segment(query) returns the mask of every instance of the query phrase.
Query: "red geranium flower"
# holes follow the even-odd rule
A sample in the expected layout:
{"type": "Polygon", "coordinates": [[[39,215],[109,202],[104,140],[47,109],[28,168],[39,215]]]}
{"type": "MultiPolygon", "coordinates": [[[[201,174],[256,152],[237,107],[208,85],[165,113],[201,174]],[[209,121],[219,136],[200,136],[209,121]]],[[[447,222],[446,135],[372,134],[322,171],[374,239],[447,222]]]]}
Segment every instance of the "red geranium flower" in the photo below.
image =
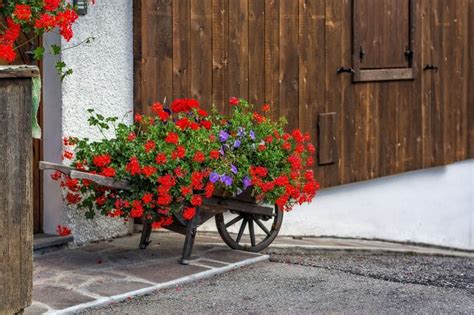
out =
{"type": "Polygon", "coordinates": [[[136,157],[132,157],[129,163],[127,163],[126,167],[126,171],[130,173],[132,175],[136,175],[140,174],[141,170],[140,165],[137,158],[136,157]]]}
{"type": "Polygon", "coordinates": [[[106,203],[106,199],[105,195],[100,195],[102,196],[97,197],[95,201],[97,205],[102,206],[106,203]]]}
{"type": "Polygon", "coordinates": [[[66,196],[66,199],[69,204],[76,204],[80,202],[81,198],[81,196],[77,194],[74,194],[69,192],[66,196]]]}
{"type": "Polygon", "coordinates": [[[188,221],[194,218],[194,217],[196,213],[196,208],[192,207],[187,207],[183,212],[183,218],[188,221]]]}
{"type": "Polygon", "coordinates": [[[128,141],[132,141],[136,139],[136,134],[133,132],[129,133],[129,134],[127,138],[128,141]]]}
{"type": "Polygon", "coordinates": [[[229,102],[230,105],[235,106],[239,104],[239,99],[236,97],[230,97],[229,102]]]}
{"type": "Polygon", "coordinates": [[[98,155],[93,158],[93,164],[98,167],[104,167],[110,164],[111,162],[111,156],[107,154],[103,154],[105,155],[98,155]]]}
{"type": "Polygon", "coordinates": [[[16,4],[15,7],[13,14],[16,18],[20,20],[27,21],[30,19],[32,14],[30,6],[25,4],[16,4]]]}
{"type": "Polygon", "coordinates": [[[258,122],[256,123],[261,123],[266,121],[266,118],[255,112],[254,111],[253,116],[254,120],[258,122]]]}
{"type": "Polygon", "coordinates": [[[143,195],[142,200],[145,204],[148,204],[152,202],[153,200],[154,195],[151,193],[147,193],[143,195]]]}
{"type": "Polygon", "coordinates": [[[162,206],[169,205],[171,203],[172,199],[171,195],[167,194],[166,195],[162,195],[158,197],[157,203],[162,206]]]}
{"type": "Polygon", "coordinates": [[[205,129],[210,130],[212,126],[212,123],[210,121],[204,120],[202,121],[201,122],[201,127],[202,125],[205,129]]]}
{"type": "Polygon", "coordinates": [[[143,116],[137,113],[138,114],[135,114],[134,118],[136,122],[141,123],[143,119],[143,116]]]}
{"type": "Polygon", "coordinates": [[[0,44],[0,59],[3,59],[11,63],[15,60],[16,56],[16,54],[13,48],[12,44],[0,44]]]}
{"type": "Polygon", "coordinates": [[[72,152],[65,150],[67,151],[64,151],[63,157],[66,159],[72,159],[74,155],[72,152]]]}
{"type": "Polygon", "coordinates": [[[216,150],[212,150],[210,153],[210,158],[213,159],[218,159],[220,156],[220,152],[216,150]]]}
{"type": "Polygon", "coordinates": [[[103,176],[110,177],[114,177],[116,174],[116,172],[114,168],[110,167],[107,167],[103,168],[101,173],[103,176]]]}
{"type": "Polygon", "coordinates": [[[199,109],[197,112],[199,116],[203,117],[207,117],[208,115],[207,111],[206,111],[203,109],[199,109]]]}
{"type": "Polygon", "coordinates": [[[35,21],[34,27],[38,29],[42,29],[49,30],[55,27],[56,25],[56,21],[55,17],[47,13],[40,15],[40,18],[35,21]]]}
{"type": "Polygon", "coordinates": [[[183,146],[178,146],[175,151],[172,152],[172,159],[183,158],[185,157],[186,151],[185,147],[183,146]]]}
{"type": "Polygon", "coordinates": [[[174,170],[175,175],[180,178],[184,176],[185,174],[185,173],[181,167],[176,167],[174,170]]]}
{"type": "Polygon", "coordinates": [[[205,197],[207,198],[211,198],[213,195],[214,189],[215,187],[213,186],[215,185],[210,182],[206,185],[205,190],[205,197]]]}
{"type": "Polygon", "coordinates": [[[144,176],[149,177],[155,174],[156,174],[157,170],[155,167],[151,166],[144,166],[141,171],[141,172],[144,176]]]}
{"type": "Polygon", "coordinates": [[[61,0],[44,0],[44,4],[43,8],[48,11],[55,11],[59,6],[61,2],[61,0]]]}
{"type": "Polygon", "coordinates": [[[188,118],[185,117],[180,119],[179,120],[175,122],[176,126],[182,130],[185,130],[188,126],[190,122],[189,122],[188,118]]]}
{"type": "Polygon", "coordinates": [[[52,174],[51,175],[51,179],[55,181],[59,180],[62,176],[62,173],[58,171],[56,171],[52,174]]]}
{"type": "Polygon", "coordinates": [[[200,152],[202,151],[197,151],[194,155],[193,160],[196,162],[201,163],[205,161],[205,157],[204,153],[200,152]]]}
{"type": "Polygon", "coordinates": [[[193,195],[190,201],[190,203],[194,206],[201,206],[202,204],[202,197],[199,195],[193,195]]]}
{"type": "Polygon", "coordinates": [[[154,150],[156,146],[154,141],[153,140],[149,140],[145,143],[144,147],[146,152],[148,153],[153,150],[154,150]]]}
{"type": "Polygon", "coordinates": [[[79,186],[79,181],[80,180],[76,179],[67,178],[64,185],[70,190],[70,191],[75,192],[79,191],[80,187],[79,186]]]}
{"type": "Polygon", "coordinates": [[[296,129],[292,131],[292,135],[295,139],[298,142],[302,142],[304,141],[304,137],[301,131],[302,130],[296,129]]]}
{"type": "Polygon", "coordinates": [[[263,111],[266,112],[270,111],[270,105],[266,104],[264,104],[262,108],[263,111]]]}
{"type": "Polygon", "coordinates": [[[69,227],[65,226],[57,225],[57,227],[56,231],[58,235],[63,236],[69,236],[71,233],[71,229],[69,227]]]}
{"type": "Polygon", "coordinates": [[[179,140],[179,138],[178,134],[173,132],[169,132],[166,138],[165,137],[165,142],[175,144],[177,144],[179,140]]]}
{"type": "Polygon", "coordinates": [[[167,160],[166,156],[167,155],[163,153],[159,153],[159,155],[158,153],[155,159],[155,162],[158,164],[165,164],[167,160]]]}
{"type": "Polygon", "coordinates": [[[183,197],[185,197],[192,193],[192,188],[186,186],[182,186],[184,187],[181,187],[181,193],[183,197]]]}

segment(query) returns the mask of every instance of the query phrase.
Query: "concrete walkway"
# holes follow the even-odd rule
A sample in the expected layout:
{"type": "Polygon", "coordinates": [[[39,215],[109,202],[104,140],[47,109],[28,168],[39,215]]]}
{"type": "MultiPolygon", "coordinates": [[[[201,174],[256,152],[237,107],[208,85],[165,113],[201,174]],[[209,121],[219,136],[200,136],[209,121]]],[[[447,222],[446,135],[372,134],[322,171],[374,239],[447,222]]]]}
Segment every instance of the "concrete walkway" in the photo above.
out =
{"type": "MultiPolygon", "coordinates": [[[[216,233],[198,233],[194,253],[196,257],[190,266],[179,265],[178,261],[185,237],[175,233],[159,232],[152,234],[152,244],[145,250],[138,249],[139,235],[121,238],[108,242],[97,243],[74,249],[66,249],[34,257],[34,290],[33,294],[34,304],[24,313],[29,314],[40,314],[44,313],[55,314],[71,313],[93,307],[106,305],[135,296],[147,294],[159,289],[173,287],[200,279],[207,278],[244,266],[268,260],[268,255],[229,250],[216,233]]],[[[416,253],[420,254],[474,258],[474,253],[431,247],[409,245],[391,242],[350,239],[324,238],[306,238],[278,237],[266,252],[279,254],[292,253],[305,253],[324,250],[416,253]]]]}
{"type": "Polygon", "coordinates": [[[269,256],[265,255],[232,250],[207,244],[203,242],[197,242],[193,253],[197,256],[189,266],[179,265],[178,261],[184,240],[182,235],[167,233],[160,234],[154,233],[152,237],[152,244],[145,250],[138,249],[139,235],[121,238],[108,242],[92,244],[79,248],[61,250],[34,257],[34,270],[33,305],[26,310],[24,314],[64,314],[73,313],[91,307],[105,305],[135,296],[147,294],[159,289],[173,287],[200,279],[206,278],[244,266],[263,261],[268,261],[269,256]]]}
{"type": "MultiPolygon", "coordinates": [[[[288,252],[292,254],[299,253],[311,253],[315,251],[327,250],[362,251],[379,252],[408,253],[432,255],[460,257],[467,257],[474,258],[474,251],[468,251],[452,249],[423,245],[417,245],[398,242],[394,242],[377,240],[353,239],[347,238],[323,237],[300,237],[278,236],[275,240],[264,253],[274,253],[283,254],[288,252]]],[[[199,237],[199,242],[214,246],[225,246],[217,233],[205,232],[200,232],[199,237]]]]}

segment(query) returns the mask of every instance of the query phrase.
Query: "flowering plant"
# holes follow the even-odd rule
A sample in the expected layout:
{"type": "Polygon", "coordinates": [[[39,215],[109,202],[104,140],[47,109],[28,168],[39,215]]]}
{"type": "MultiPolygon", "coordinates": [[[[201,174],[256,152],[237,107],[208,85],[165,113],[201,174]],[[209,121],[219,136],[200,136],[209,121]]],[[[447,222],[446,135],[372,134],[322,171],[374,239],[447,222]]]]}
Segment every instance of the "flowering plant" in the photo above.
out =
{"type": "MultiPolygon", "coordinates": [[[[5,17],[5,23],[0,23],[0,58],[11,63],[16,59],[16,50],[25,45],[33,43],[35,39],[41,36],[45,33],[58,29],[60,34],[66,41],[70,41],[73,36],[72,26],[78,17],[74,7],[65,0],[0,0],[0,17],[5,17]],[[32,35],[30,38],[18,44],[18,42],[21,32],[32,35]]],[[[71,69],[66,69],[66,65],[62,62],[57,62],[56,67],[63,76],[73,73],[71,69]]],[[[33,53],[34,58],[38,60],[42,58],[45,52],[45,48],[41,46],[34,48],[33,53]]],[[[51,53],[57,55],[61,52],[61,48],[56,45],[51,45],[51,53]]],[[[90,1],[95,2],[95,0],[90,1]]]]}
{"type": "MultiPolygon", "coordinates": [[[[70,138],[65,140],[66,146],[73,146],[75,153],[69,150],[64,153],[64,158],[72,160],[73,166],[80,170],[128,181],[130,185],[129,191],[100,186],[87,180],[72,179],[57,173],[53,174],[53,179],[62,179],[62,185],[66,190],[67,202],[86,209],[86,216],[93,219],[96,208],[104,215],[124,218],[144,218],[153,222],[152,227],[158,228],[172,223],[173,215],[188,220],[194,218],[196,207],[201,206],[204,198],[211,198],[217,194],[221,196],[236,196],[247,190],[251,192],[257,202],[276,204],[282,210],[289,210],[297,203],[310,202],[319,188],[312,171],[314,149],[309,136],[295,130],[290,134],[284,132],[285,121],[272,122],[268,116],[253,111],[253,106],[244,100],[231,98],[230,103],[233,107],[232,114],[228,116],[220,115],[214,108],[210,114],[194,99],[178,99],[173,101],[169,109],[158,103],[152,104],[153,116],[135,115],[135,124],[128,126],[119,122],[116,117],[106,118],[90,109],[89,124],[103,130],[114,128],[115,138],[92,142],[87,139],[70,138]]],[[[262,110],[268,113],[268,104],[262,110]]]]}

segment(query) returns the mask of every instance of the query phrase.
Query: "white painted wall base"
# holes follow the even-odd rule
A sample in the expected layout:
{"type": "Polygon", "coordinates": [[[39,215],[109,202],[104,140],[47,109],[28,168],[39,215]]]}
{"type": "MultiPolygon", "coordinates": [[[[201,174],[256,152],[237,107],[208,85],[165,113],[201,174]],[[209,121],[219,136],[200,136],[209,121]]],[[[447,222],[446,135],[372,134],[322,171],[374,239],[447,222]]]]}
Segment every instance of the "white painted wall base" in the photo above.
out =
{"type": "MultiPolygon", "coordinates": [[[[446,166],[416,171],[322,190],[311,204],[297,207],[291,213],[286,213],[280,233],[282,235],[329,236],[371,238],[399,241],[417,242],[463,249],[474,250],[474,160],[468,160],[446,166]]],[[[216,230],[212,220],[200,229],[206,230],[216,230]]]]}
{"type": "MultiPolygon", "coordinates": [[[[126,117],[124,123],[131,123],[133,107],[133,20],[132,0],[102,0],[91,6],[88,14],[79,18],[74,27],[74,39],[68,43],[60,40],[59,36],[49,35],[45,39],[47,44],[60,43],[63,49],[76,45],[91,36],[96,39],[90,44],[84,44],[71,49],[64,50],[61,59],[75,72],[61,83],[55,71],[51,56],[45,59],[44,88],[44,115],[45,119],[44,142],[45,160],[53,162],[61,162],[62,137],[74,136],[98,139],[103,137],[96,128],[89,127],[87,109],[92,108],[105,116],[126,117]]],[[[125,224],[120,220],[98,216],[92,221],[85,218],[84,210],[64,206],[57,183],[52,181],[47,172],[44,181],[44,229],[46,233],[54,234],[58,224],[67,225],[72,228],[75,242],[79,244],[126,234],[131,230],[132,224],[125,224]]]]}

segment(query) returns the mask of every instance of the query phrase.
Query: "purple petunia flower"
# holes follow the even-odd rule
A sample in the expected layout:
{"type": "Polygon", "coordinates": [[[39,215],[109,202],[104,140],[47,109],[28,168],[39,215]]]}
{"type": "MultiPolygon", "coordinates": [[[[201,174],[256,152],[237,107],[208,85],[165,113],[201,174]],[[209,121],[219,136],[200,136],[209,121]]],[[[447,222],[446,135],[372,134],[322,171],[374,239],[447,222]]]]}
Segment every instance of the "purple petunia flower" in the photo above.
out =
{"type": "Polygon", "coordinates": [[[251,130],[250,133],[250,138],[253,140],[255,140],[255,134],[253,130],[251,130]]]}
{"type": "Polygon", "coordinates": [[[219,148],[219,152],[223,157],[225,154],[224,148],[222,145],[220,149],[219,148]]]}
{"type": "Polygon", "coordinates": [[[224,174],[225,175],[221,176],[221,182],[222,182],[227,186],[231,186],[233,181],[232,177],[228,176],[224,174]]]}
{"type": "Polygon", "coordinates": [[[238,170],[236,166],[232,164],[231,167],[231,171],[235,174],[239,173],[238,172],[238,170]]]}
{"type": "Polygon", "coordinates": [[[221,176],[217,173],[215,172],[211,172],[210,177],[209,175],[209,179],[211,183],[215,183],[219,180],[221,176]]]}
{"type": "Polygon", "coordinates": [[[245,132],[243,128],[241,127],[239,127],[237,135],[240,137],[243,137],[245,134],[245,132]]]}
{"type": "Polygon", "coordinates": [[[222,130],[219,133],[219,140],[222,142],[228,141],[227,140],[229,137],[230,136],[226,131],[222,130]]]}
{"type": "Polygon", "coordinates": [[[233,147],[235,148],[239,148],[241,145],[241,141],[237,139],[238,140],[235,140],[233,147]]]}
{"type": "Polygon", "coordinates": [[[252,182],[250,178],[246,176],[245,176],[242,181],[243,183],[243,188],[244,190],[248,188],[248,187],[252,185],[252,182]]]}

